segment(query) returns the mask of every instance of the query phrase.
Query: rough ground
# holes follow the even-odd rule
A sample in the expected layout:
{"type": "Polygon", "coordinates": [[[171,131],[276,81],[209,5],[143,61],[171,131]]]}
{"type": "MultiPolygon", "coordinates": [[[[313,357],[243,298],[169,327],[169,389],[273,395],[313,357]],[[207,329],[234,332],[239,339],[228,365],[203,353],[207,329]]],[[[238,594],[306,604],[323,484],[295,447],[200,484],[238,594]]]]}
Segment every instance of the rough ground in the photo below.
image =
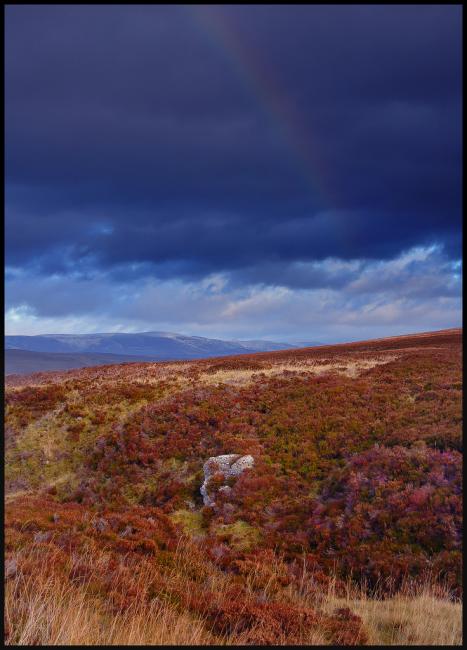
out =
{"type": "Polygon", "coordinates": [[[7,643],[83,643],[83,632],[98,622],[102,635],[88,633],[88,643],[120,643],[131,627],[135,643],[303,643],[460,643],[461,458],[461,329],[365,342],[187,362],[114,365],[7,378],[6,397],[6,551],[10,569],[7,582],[7,643]],[[217,496],[213,507],[202,506],[203,463],[210,457],[225,454],[252,455],[256,462],[217,496]],[[155,625],[138,638],[135,631],[151,610],[155,625]],[[83,603],[73,628],[66,600],[83,603]],[[179,636],[164,635],[163,629],[175,627],[179,636]]]}

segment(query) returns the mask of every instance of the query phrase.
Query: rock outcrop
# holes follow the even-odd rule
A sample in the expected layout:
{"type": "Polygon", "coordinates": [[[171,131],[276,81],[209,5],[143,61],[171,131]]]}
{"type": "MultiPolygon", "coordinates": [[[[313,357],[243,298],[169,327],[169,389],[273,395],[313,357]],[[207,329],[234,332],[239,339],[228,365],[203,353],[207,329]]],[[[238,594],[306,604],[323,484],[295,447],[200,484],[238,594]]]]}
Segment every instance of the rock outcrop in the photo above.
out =
{"type": "MultiPolygon", "coordinates": [[[[212,507],[215,503],[212,497],[208,493],[208,483],[213,476],[220,473],[224,476],[224,480],[234,477],[238,477],[245,470],[254,467],[254,460],[253,456],[249,455],[242,456],[238,454],[227,454],[209,458],[205,463],[203,467],[205,479],[200,489],[201,494],[203,498],[204,505],[212,507]]],[[[231,488],[227,485],[219,487],[219,491],[228,492],[231,488]]]]}

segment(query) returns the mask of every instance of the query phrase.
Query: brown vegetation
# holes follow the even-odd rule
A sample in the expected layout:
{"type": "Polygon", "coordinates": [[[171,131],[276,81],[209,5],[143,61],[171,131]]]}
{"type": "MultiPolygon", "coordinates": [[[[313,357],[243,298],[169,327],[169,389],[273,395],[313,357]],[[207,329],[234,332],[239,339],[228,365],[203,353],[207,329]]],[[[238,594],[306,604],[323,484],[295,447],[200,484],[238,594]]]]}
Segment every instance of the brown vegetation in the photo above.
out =
{"type": "Polygon", "coordinates": [[[461,550],[461,330],[450,331],[376,341],[189,362],[130,364],[8,378],[6,396],[6,571],[6,641],[11,644],[413,644],[460,644],[461,550]],[[203,462],[210,456],[225,453],[253,454],[255,462],[212,507],[203,507],[200,492],[203,462]]]}

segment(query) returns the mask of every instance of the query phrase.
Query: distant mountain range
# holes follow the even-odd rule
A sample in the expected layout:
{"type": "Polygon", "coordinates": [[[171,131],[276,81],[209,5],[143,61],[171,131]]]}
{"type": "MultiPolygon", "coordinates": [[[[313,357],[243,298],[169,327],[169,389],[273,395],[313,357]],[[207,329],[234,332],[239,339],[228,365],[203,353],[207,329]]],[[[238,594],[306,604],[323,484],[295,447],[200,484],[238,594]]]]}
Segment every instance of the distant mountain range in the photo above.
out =
{"type": "Polygon", "coordinates": [[[109,333],[76,335],[64,334],[28,336],[18,335],[5,336],[5,374],[27,374],[32,372],[82,367],[96,365],[137,361],[155,361],[184,360],[286,349],[320,344],[318,343],[299,343],[293,344],[259,340],[224,340],[162,332],[145,332],[141,333],[109,333]]]}
{"type": "Polygon", "coordinates": [[[33,372],[41,372],[45,371],[74,369],[99,365],[116,364],[128,362],[147,361],[151,361],[151,358],[128,355],[118,355],[102,353],[88,353],[81,354],[77,353],[45,352],[39,352],[17,349],[5,349],[5,374],[29,374],[33,372]]]}

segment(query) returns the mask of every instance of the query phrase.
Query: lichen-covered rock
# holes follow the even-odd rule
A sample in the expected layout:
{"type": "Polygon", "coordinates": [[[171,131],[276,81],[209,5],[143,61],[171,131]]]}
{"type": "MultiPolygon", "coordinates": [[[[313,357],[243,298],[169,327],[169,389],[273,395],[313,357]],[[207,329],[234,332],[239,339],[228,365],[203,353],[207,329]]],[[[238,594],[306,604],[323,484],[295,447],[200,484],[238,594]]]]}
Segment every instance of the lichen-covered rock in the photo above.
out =
{"type": "MultiPolygon", "coordinates": [[[[227,454],[209,458],[204,464],[203,468],[205,479],[200,489],[203,500],[205,506],[213,506],[215,502],[208,493],[208,484],[211,478],[216,474],[222,474],[225,480],[230,478],[239,476],[245,470],[254,467],[254,460],[253,456],[249,455],[242,456],[238,454],[227,454]]],[[[229,486],[220,486],[219,491],[229,492],[229,486]]]]}

